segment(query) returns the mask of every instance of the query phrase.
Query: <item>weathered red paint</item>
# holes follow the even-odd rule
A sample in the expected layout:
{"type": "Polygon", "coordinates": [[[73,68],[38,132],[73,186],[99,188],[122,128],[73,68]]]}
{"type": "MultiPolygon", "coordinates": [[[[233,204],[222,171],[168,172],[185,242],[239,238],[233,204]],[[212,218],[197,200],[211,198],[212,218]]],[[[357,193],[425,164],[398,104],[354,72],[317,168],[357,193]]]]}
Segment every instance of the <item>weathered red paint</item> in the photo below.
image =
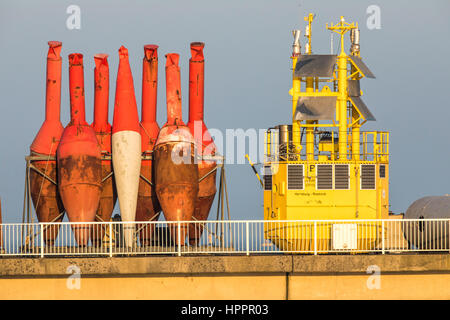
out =
{"type": "MultiPolygon", "coordinates": [[[[146,45],[144,49],[142,85],[142,110],[141,121],[142,153],[143,157],[151,157],[156,140],[160,129],[156,119],[158,74],[158,62],[157,45],[146,45]]],[[[148,183],[148,181],[154,183],[153,165],[152,159],[143,159],[141,165],[141,178],[139,183],[139,187],[136,214],[136,221],[157,221],[161,210],[154,186],[148,183]]],[[[141,243],[145,245],[150,245],[150,243],[154,228],[149,225],[138,224],[137,226],[141,243]]]]}
{"type": "Polygon", "coordinates": [[[55,155],[58,144],[62,133],[64,129],[61,123],[60,118],[61,88],[61,73],[62,59],[60,55],[62,47],[62,43],[57,41],[48,41],[49,48],[47,58],[46,92],[45,116],[45,120],[29,149],[37,154],[48,155],[55,155]]]}
{"type": "Polygon", "coordinates": [[[131,70],[128,60],[128,49],[123,46],[119,47],[119,57],[122,63],[119,66],[116,88],[115,106],[114,109],[112,134],[122,131],[133,131],[140,132],[139,119],[135,98],[134,90],[132,85],[133,81],[131,70]],[[118,91],[122,94],[117,94],[118,91]],[[132,101],[130,104],[130,98],[132,101]],[[131,108],[130,105],[134,105],[131,108]]]}
{"type": "MultiPolygon", "coordinates": [[[[166,219],[169,221],[189,221],[192,217],[198,192],[198,171],[197,164],[194,158],[194,151],[195,143],[188,127],[182,122],[181,97],[180,70],[178,65],[179,54],[166,54],[166,90],[167,112],[167,121],[160,132],[154,149],[155,183],[157,196],[166,219]]],[[[172,237],[177,244],[184,245],[187,232],[187,224],[181,224],[181,233],[176,233],[177,225],[175,224],[171,227],[172,233],[172,237]]]]}
{"type": "MultiPolygon", "coordinates": [[[[95,87],[94,104],[94,121],[91,125],[95,132],[101,151],[102,156],[110,157],[107,159],[102,159],[102,178],[109,177],[102,182],[102,191],[99,204],[96,215],[96,221],[110,221],[111,217],[117,198],[117,194],[114,177],[112,175],[111,147],[111,141],[112,127],[108,120],[109,96],[109,75],[108,54],[98,54],[94,56],[95,63],[94,78],[95,87]]],[[[95,246],[100,246],[105,233],[104,226],[93,229],[91,237],[92,241],[95,246]]]]}
{"type": "MultiPolygon", "coordinates": [[[[204,122],[204,55],[203,53],[204,43],[200,42],[194,42],[190,44],[191,50],[191,58],[189,62],[189,119],[188,126],[195,139],[199,156],[211,156],[215,155],[216,148],[204,122]]],[[[203,179],[199,183],[199,189],[198,196],[196,200],[195,209],[193,216],[193,220],[200,221],[207,220],[216,192],[216,171],[212,172],[216,166],[215,161],[199,161],[198,164],[199,179],[203,179]]],[[[190,224],[189,231],[189,242],[192,246],[199,241],[203,231],[203,223],[190,224]]]]}
{"type": "MultiPolygon", "coordinates": [[[[64,130],[57,152],[58,178],[60,194],[70,222],[93,222],[100,201],[102,173],[101,160],[101,151],[94,131],[85,120],[85,108],[83,62],[83,55],[77,53],[69,55],[69,74],[71,121],[64,130]]],[[[90,235],[90,227],[82,224],[76,224],[72,226],[78,245],[83,246],[87,245],[90,235]]]]}
{"type": "MultiPolygon", "coordinates": [[[[33,156],[48,157],[54,157],[56,152],[63,129],[60,119],[61,85],[61,73],[62,59],[60,55],[62,47],[62,43],[57,41],[48,42],[49,47],[47,58],[46,90],[45,119],[39,131],[30,147],[30,154],[33,156]]],[[[37,216],[39,222],[60,222],[63,218],[64,209],[57,186],[49,180],[45,178],[34,170],[30,170],[30,192],[37,216]]],[[[32,161],[31,163],[40,171],[55,181],[57,180],[56,160],[52,159],[48,161],[32,161]]],[[[53,245],[59,231],[59,226],[55,225],[46,229],[44,236],[44,240],[47,245],[53,245]]]]}

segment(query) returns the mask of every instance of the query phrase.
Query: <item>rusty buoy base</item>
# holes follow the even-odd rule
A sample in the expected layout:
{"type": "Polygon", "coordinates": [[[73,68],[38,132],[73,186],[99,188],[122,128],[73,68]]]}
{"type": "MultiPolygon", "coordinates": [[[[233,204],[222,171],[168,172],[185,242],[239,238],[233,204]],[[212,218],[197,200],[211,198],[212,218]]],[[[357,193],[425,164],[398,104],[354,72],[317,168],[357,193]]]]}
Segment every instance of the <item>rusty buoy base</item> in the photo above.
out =
{"type": "MultiPolygon", "coordinates": [[[[70,222],[89,222],[94,221],[95,217],[96,207],[98,205],[101,192],[100,188],[98,186],[87,184],[78,184],[74,185],[70,185],[60,188],[61,196],[66,207],[72,209],[67,209],[67,212],[70,222]],[[95,204],[95,208],[94,210],[86,208],[92,208],[95,204]]],[[[78,246],[87,246],[90,239],[90,225],[81,223],[72,225],[72,229],[78,246]]]]}
{"type": "MultiPolygon", "coordinates": [[[[158,199],[159,199],[165,217],[167,221],[190,221],[193,214],[195,206],[195,201],[198,190],[195,185],[189,184],[174,183],[163,187],[157,188],[158,199]]],[[[180,223],[180,234],[178,237],[178,224],[169,224],[172,241],[177,245],[184,245],[186,237],[188,234],[188,223],[180,223]]]]}
{"type": "MultiPolygon", "coordinates": [[[[100,200],[95,219],[95,221],[102,222],[109,222],[111,218],[117,199],[117,194],[114,177],[111,175],[112,171],[112,165],[111,161],[102,161],[102,179],[109,177],[104,181],[102,183],[102,190],[100,200]]],[[[92,229],[91,238],[93,245],[99,247],[102,245],[103,238],[107,230],[105,230],[106,226],[107,225],[99,224],[92,229]]]]}
{"type": "MultiPolygon", "coordinates": [[[[155,188],[141,177],[139,184],[138,198],[136,212],[136,221],[157,221],[159,218],[161,207],[156,194],[155,188]]],[[[148,246],[151,244],[152,238],[154,231],[154,224],[137,224],[137,228],[141,245],[148,246]]],[[[141,176],[145,177],[148,181],[153,182],[152,177],[152,161],[143,159],[141,167],[141,176]]]]}
{"type": "MultiPolygon", "coordinates": [[[[204,221],[208,219],[209,213],[215,197],[216,191],[216,171],[210,173],[216,166],[216,162],[206,161],[200,161],[198,164],[198,173],[199,179],[203,179],[199,183],[199,189],[198,196],[196,200],[192,221],[204,221]]],[[[203,233],[204,223],[192,223],[189,227],[189,245],[197,245],[203,233]]]]}
{"type": "MultiPolygon", "coordinates": [[[[177,164],[172,161],[172,152],[175,146],[189,143],[183,142],[168,142],[157,145],[154,150],[154,156],[156,193],[162,210],[167,221],[190,221],[194,212],[196,199],[198,194],[198,170],[197,165],[194,161],[193,150],[195,149],[191,143],[191,159],[190,163],[183,163],[177,164]]],[[[180,235],[177,231],[178,229],[177,224],[171,224],[171,236],[174,242],[178,245],[184,245],[186,236],[188,231],[186,224],[182,224],[180,230],[180,235]]]]}
{"type": "MultiPolygon", "coordinates": [[[[61,222],[63,219],[64,207],[56,185],[35,171],[30,169],[30,190],[31,196],[39,222],[61,222]]],[[[57,172],[56,161],[32,161],[33,165],[39,170],[44,173],[54,181],[57,181],[57,172]]],[[[46,246],[53,246],[59,232],[60,226],[58,225],[51,225],[46,228],[43,237],[46,246]]],[[[43,155],[31,152],[31,156],[43,155]]]]}
{"type": "MultiPolygon", "coordinates": [[[[58,158],[58,164],[60,175],[60,183],[59,187],[61,198],[64,204],[70,222],[93,222],[97,211],[101,194],[101,179],[101,161],[99,157],[84,155],[75,155],[64,158],[58,158]]],[[[89,225],[77,224],[73,224],[72,228],[76,241],[79,246],[86,246],[89,241],[90,229],[89,225]]]]}

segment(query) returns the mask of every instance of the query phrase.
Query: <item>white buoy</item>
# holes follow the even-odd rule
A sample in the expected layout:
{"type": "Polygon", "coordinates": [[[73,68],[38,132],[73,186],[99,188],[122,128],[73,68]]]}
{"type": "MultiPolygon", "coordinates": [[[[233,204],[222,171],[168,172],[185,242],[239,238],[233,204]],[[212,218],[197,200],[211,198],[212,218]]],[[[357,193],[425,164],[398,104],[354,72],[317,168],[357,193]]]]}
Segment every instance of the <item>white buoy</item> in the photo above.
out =
{"type": "Polygon", "coordinates": [[[119,55],[120,59],[117,79],[115,103],[114,115],[112,133],[112,159],[115,179],[122,222],[134,222],[132,223],[125,223],[123,227],[125,244],[128,248],[136,246],[136,238],[135,221],[141,164],[141,139],[137,106],[135,96],[132,76],[128,58],[128,52],[126,48],[122,46],[119,50],[119,55]]]}

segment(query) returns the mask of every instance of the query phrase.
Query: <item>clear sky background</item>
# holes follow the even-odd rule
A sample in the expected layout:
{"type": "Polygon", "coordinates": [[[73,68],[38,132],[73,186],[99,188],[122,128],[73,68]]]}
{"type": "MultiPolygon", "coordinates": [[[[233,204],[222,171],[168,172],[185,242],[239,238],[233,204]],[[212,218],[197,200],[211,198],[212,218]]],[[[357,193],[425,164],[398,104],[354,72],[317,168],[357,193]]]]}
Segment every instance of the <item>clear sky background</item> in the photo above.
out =
{"type": "MultiPolygon", "coordinates": [[[[137,101],[140,109],[143,45],[151,43],[160,45],[158,108],[158,122],[162,126],[166,119],[165,100],[164,53],[175,52],[180,54],[184,121],[188,121],[188,78],[189,42],[202,41],[206,43],[205,52],[206,63],[205,108],[206,126],[223,130],[227,128],[265,128],[290,122],[291,102],[288,92],[291,86],[291,60],[292,28],[304,28],[303,16],[311,12],[317,13],[313,28],[313,52],[327,54],[330,50],[330,33],[324,29],[327,22],[338,22],[341,14],[349,21],[359,22],[361,31],[361,55],[378,79],[362,79],[364,100],[378,121],[365,125],[364,130],[386,130],[391,132],[390,199],[392,212],[404,212],[413,201],[422,196],[450,193],[450,138],[448,122],[450,117],[450,39],[450,2],[446,0],[412,1],[367,0],[228,0],[224,1],[202,0],[171,0],[45,1],[1,0],[0,5],[0,138],[0,190],[4,222],[21,222],[25,167],[24,156],[29,153],[29,147],[44,119],[46,54],[49,40],[63,41],[63,60],[61,120],[64,126],[69,122],[68,53],[79,52],[84,54],[87,122],[93,122],[93,85],[94,53],[108,53],[111,74],[110,117],[111,122],[118,61],[117,50],[122,44],[129,49],[137,101]],[[373,3],[381,8],[381,30],[369,30],[366,26],[366,8],[373,3]],[[67,6],[75,4],[81,7],[81,30],[69,30],[66,26],[67,6]]],[[[232,219],[262,219],[262,191],[249,165],[227,166],[227,176],[232,219]]],[[[215,217],[215,204],[210,216],[215,217]]]]}

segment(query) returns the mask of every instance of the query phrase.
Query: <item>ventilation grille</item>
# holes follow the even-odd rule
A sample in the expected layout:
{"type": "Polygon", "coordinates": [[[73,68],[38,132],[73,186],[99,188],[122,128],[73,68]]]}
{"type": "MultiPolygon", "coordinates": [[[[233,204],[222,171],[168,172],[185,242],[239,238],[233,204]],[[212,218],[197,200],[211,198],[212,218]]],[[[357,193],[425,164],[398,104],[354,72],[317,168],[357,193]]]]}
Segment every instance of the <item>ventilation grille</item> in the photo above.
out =
{"type": "Polygon", "coordinates": [[[319,190],[328,189],[328,190],[332,189],[333,185],[332,172],[333,172],[332,167],[332,165],[317,165],[317,189],[319,190]]]}
{"type": "Polygon", "coordinates": [[[335,165],[335,189],[349,189],[349,165],[335,165]]]}
{"type": "Polygon", "coordinates": [[[386,176],[386,166],[384,165],[380,165],[379,170],[379,174],[380,178],[385,178],[386,176]]]}
{"type": "Polygon", "coordinates": [[[272,190],[272,176],[271,167],[269,166],[265,166],[264,169],[264,173],[263,177],[264,183],[264,190],[272,190]]]}
{"type": "Polygon", "coordinates": [[[302,190],[304,189],[303,182],[303,165],[288,165],[288,190],[302,190]]]}
{"type": "Polygon", "coordinates": [[[361,189],[375,189],[375,165],[361,165],[361,189]]]}

